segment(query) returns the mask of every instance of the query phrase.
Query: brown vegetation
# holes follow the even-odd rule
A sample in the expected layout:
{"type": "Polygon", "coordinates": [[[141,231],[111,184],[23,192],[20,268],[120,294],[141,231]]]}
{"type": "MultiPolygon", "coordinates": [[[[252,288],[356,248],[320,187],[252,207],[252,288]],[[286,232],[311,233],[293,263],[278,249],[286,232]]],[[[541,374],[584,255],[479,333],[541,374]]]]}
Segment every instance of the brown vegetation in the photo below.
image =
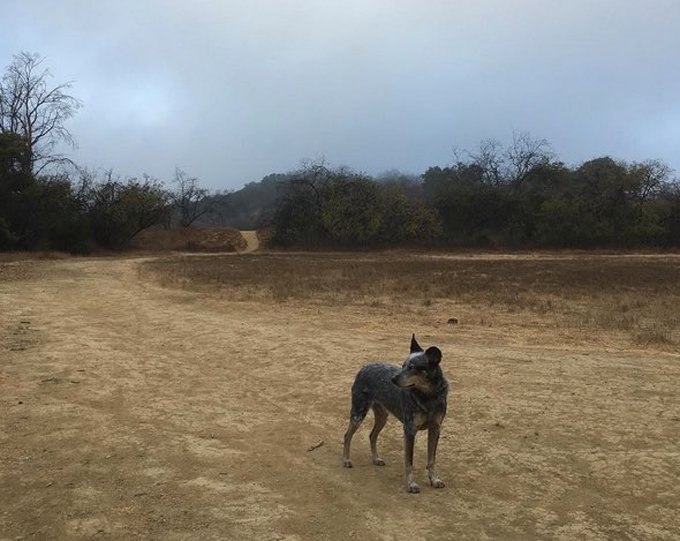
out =
{"type": "Polygon", "coordinates": [[[132,239],[130,246],[133,250],[148,251],[181,251],[204,252],[234,252],[244,250],[246,246],[246,242],[240,232],[236,229],[227,227],[215,228],[198,228],[190,227],[166,229],[161,227],[152,227],[142,231],[132,239]]]}
{"type": "Polygon", "coordinates": [[[569,333],[577,329],[585,337],[605,331],[620,332],[623,339],[640,344],[672,347],[680,343],[680,256],[590,254],[436,255],[387,252],[382,254],[305,253],[289,254],[267,253],[248,258],[176,258],[155,260],[145,265],[163,284],[210,292],[232,300],[305,301],[330,304],[353,304],[372,307],[388,306],[397,309],[410,304],[440,311],[445,322],[453,315],[466,314],[462,322],[468,325],[502,323],[524,328],[537,325],[569,333]]]}

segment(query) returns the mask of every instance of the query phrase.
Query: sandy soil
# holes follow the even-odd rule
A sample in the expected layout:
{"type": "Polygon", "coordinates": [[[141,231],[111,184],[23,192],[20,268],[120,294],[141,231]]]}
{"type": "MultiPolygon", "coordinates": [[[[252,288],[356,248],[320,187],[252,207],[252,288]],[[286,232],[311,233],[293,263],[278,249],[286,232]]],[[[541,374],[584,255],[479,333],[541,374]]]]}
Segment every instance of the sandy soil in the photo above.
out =
{"type": "Polygon", "coordinates": [[[680,490],[680,355],[647,350],[627,351],[609,346],[567,348],[545,336],[541,346],[495,329],[445,325],[447,316],[422,307],[415,311],[347,306],[230,302],[193,293],[163,289],[138,275],[140,259],[110,258],[21,262],[0,277],[0,539],[493,539],[678,539],[680,490]],[[346,426],[349,388],[358,366],[369,360],[403,361],[412,330],[424,345],[437,344],[444,352],[443,365],[454,387],[439,453],[439,473],[448,485],[441,491],[425,486],[425,437],[417,440],[416,465],[423,492],[414,496],[404,492],[400,426],[391,419],[380,441],[385,468],[371,466],[368,448],[369,421],[353,440],[354,469],[341,468],[341,438],[346,426]]]}

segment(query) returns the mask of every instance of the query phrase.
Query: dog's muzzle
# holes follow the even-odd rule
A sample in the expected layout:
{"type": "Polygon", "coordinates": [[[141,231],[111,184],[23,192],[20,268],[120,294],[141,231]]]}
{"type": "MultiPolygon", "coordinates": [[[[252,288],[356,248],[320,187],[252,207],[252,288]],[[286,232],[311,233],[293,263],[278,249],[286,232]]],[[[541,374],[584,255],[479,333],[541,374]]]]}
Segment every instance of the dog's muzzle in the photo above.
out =
{"type": "Polygon", "coordinates": [[[392,378],[392,382],[397,386],[401,388],[406,387],[403,383],[403,382],[402,373],[398,374],[392,378]]]}

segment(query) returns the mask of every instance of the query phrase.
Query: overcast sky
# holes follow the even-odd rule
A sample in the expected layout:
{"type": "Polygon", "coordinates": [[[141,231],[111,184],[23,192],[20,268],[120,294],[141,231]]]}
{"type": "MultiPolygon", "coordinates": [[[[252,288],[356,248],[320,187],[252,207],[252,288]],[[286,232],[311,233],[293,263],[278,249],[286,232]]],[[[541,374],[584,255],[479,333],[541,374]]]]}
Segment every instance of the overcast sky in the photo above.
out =
{"type": "Polygon", "coordinates": [[[515,129],[549,140],[558,156],[571,165],[602,154],[631,161],[659,158],[680,170],[680,0],[286,0],[188,0],[1,0],[0,63],[4,66],[21,50],[43,54],[57,82],[75,80],[72,92],[85,106],[68,124],[80,147],[70,155],[82,166],[113,168],[123,176],[145,173],[167,180],[178,165],[211,189],[234,189],[270,173],[294,170],[302,159],[324,156],[333,165],[345,165],[373,174],[395,168],[419,175],[429,166],[450,164],[453,147],[473,148],[485,137],[507,142],[515,129]]]}

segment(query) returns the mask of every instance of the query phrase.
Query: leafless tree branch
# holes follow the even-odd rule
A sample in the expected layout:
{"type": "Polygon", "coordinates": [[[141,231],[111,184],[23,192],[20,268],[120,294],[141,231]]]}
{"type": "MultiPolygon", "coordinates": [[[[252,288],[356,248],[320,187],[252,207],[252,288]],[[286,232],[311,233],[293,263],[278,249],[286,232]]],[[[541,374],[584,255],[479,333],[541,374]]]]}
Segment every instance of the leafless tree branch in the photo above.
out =
{"type": "Polygon", "coordinates": [[[8,66],[0,84],[0,132],[11,132],[17,134],[25,141],[30,159],[31,170],[36,174],[57,163],[63,162],[66,158],[53,152],[58,143],[62,142],[75,147],[75,141],[71,133],[65,126],[65,122],[73,116],[82,105],[80,101],[68,93],[73,83],[68,82],[51,87],[47,84],[51,74],[48,69],[41,67],[45,59],[37,54],[22,52],[13,57],[13,62],[8,66]]]}

